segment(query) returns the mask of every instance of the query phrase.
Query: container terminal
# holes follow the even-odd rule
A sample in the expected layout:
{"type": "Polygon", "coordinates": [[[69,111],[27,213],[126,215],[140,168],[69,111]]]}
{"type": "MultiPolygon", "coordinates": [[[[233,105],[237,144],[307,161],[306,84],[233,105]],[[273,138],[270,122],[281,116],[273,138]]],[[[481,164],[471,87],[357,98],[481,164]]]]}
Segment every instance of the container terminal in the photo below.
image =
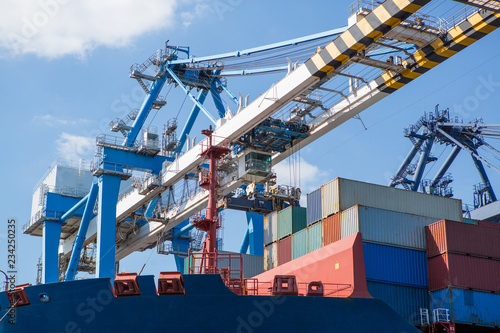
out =
{"type": "Polygon", "coordinates": [[[432,0],[390,0],[382,1],[356,1],[350,8],[347,26],[255,48],[201,57],[192,56],[190,47],[165,44],[143,62],[131,66],[129,74],[146,95],[140,108],[110,122],[110,134],[96,136],[94,159],[89,163],[54,162],[36,185],[32,199],[31,218],[22,226],[22,233],[43,239],[36,284],[8,284],[0,294],[0,332],[125,332],[169,330],[179,332],[500,332],[500,205],[487,172],[500,172],[493,158],[483,154],[484,149],[500,154],[490,142],[500,136],[500,124],[488,124],[480,118],[467,123],[439,105],[405,128],[404,134],[412,147],[386,186],[337,177],[309,193],[302,193],[300,187],[280,184],[274,166],[352,118],[361,120],[360,113],[405,86],[462,51],[500,27],[500,1],[457,0],[464,8],[451,18],[436,18],[426,11],[432,0]],[[157,276],[120,270],[120,261],[135,252],[148,250],[175,257],[176,271],[163,271],[157,276]],[[474,186],[472,206],[453,198],[451,167],[459,154],[470,155],[480,183],[474,186]],[[173,118],[159,128],[151,125],[153,113],[162,112],[168,101],[162,90],[167,87],[184,95],[193,105],[184,125],[173,118]],[[227,251],[222,247],[225,210],[245,211],[247,228],[240,250],[227,251]],[[231,78],[273,73],[283,75],[255,99],[231,91],[231,78]],[[451,153],[438,161],[440,166],[431,180],[429,163],[439,160],[431,151],[438,145],[451,147],[451,153]],[[204,130],[194,133],[195,121],[203,121],[204,130]],[[213,108],[204,102],[210,94],[213,100],[213,108]],[[223,97],[231,101],[231,108],[223,103],[223,97]]]}

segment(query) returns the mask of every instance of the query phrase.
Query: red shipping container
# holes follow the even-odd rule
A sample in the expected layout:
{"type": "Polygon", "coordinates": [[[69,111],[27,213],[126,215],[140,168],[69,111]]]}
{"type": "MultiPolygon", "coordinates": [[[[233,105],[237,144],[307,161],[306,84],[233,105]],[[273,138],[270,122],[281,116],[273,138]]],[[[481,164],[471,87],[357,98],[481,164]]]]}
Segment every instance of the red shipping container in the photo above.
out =
{"type": "Polygon", "coordinates": [[[340,218],[340,213],[338,213],[328,217],[323,220],[323,246],[326,246],[337,241],[341,239],[340,218]]]}
{"type": "Polygon", "coordinates": [[[478,226],[490,228],[496,229],[500,229],[500,223],[496,223],[484,221],[478,221],[478,226]]]}
{"type": "Polygon", "coordinates": [[[429,290],[434,291],[449,287],[448,286],[492,292],[500,292],[500,261],[484,258],[455,254],[446,253],[441,255],[428,259],[429,290]]]}
{"type": "Polygon", "coordinates": [[[427,255],[430,258],[446,253],[470,254],[470,255],[487,257],[500,259],[500,229],[493,228],[489,226],[485,226],[485,222],[477,225],[445,220],[440,221],[425,227],[427,255]]]}
{"type": "Polygon", "coordinates": [[[278,265],[281,265],[292,260],[292,238],[293,237],[289,236],[285,238],[284,238],[278,242],[278,265]]]}

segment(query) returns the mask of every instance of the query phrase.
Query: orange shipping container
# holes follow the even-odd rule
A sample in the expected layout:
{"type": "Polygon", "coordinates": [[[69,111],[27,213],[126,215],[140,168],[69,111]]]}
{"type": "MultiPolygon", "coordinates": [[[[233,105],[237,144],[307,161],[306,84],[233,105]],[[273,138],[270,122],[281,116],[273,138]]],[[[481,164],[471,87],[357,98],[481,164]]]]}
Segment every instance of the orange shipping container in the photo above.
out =
{"type": "Polygon", "coordinates": [[[326,246],[337,241],[341,239],[340,217],[340,213],[338,213],[328,217],[323,220],[323,246],[326,246]]]}

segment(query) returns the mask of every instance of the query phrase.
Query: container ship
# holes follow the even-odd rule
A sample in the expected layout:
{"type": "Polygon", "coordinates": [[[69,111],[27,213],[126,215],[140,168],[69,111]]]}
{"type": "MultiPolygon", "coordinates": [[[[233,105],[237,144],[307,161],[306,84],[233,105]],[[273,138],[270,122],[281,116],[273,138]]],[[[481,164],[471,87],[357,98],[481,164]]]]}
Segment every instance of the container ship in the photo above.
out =
{"type": "MultiPolygon", "coordinates": [[[[406,133],[414,146],[388,187],[338,177],[308,194],[301,207],[301,190],[295,187],[278,184],[273,166],[384,98],[500,27],[500,1],[461,1],[465,9],[451,21],[438,20],[424,11],[430,0],[389,0],[378,3],[358,1],[352,5],[347,27],[251,49],[205,57],[192,57],[188,47],[166,45],[143,63],[131,67],[130,77],[137,81],[146,94],[141,108],[109,123],[114,135],[97,136],[95,157],[91,164],[56,161],[34,188],[31,218],[23,227],[23,233],[42,238],[43,248],[36,285],[16,283],[9,274],[6,290],[0,293],[0,332],[136,332],[142,330],[170,330],[174,332],[470,332],[499,332],[500,320],[500,231],[498,202],[482,164],[489,162],[477,155],[477,146],[486,144],[480,135],[491,128],[482,123],[454,124],[447,110],[426,115],[406,133]],[[471,153],[481,178],[474,209],[464,209],[461,200],[450,198],[445,173],[460,150],[471,153]],[[160,110],[167,102],[159,93],[166,84],[180,89],[194,104],[180,135],[176,118],[163,125],[163,131],[145,124],[151,110],[160,110]],[[157,253],[175,256],[176,271],[161,271],[158,277],[120,271],[119,262],[133,252],[156,248],[157,253]],[[234,94],[228,88],[227,77],[282,72],[287,75],[253,101],[234,94]],[[222,251],[223,210],[245,211],[248,227],[239,252],[222,251]],[[458,147],[430,183],[421,179],[434,141],[458,147]],[[200,110],[212,121],[197,144],[189,135],[200,110]],[[204,101],[210,92],[218,118],[210,113],[204,101]],[[225,93],[238,109],[233,111],[223,105],[221,96],[225,93]],[[372,67],[371,75],[362,77],[360,68],[372,67]],[[329,93],[331,98],[319,98],[318,92],[329,93]],[[411,167],[411,160],[419,155],[416,167],[411,167]],[[241,71],[241,62],[251,67],[241,71]],[[95,277],[82,279],[84,272],[95,277]],[[310,58],[296,58],[306,52],[310,58]],[[284,67],[280,61],[290,55],[284,67]]],[[[16,271],[15,262],[6,272],[16,271]]]]}

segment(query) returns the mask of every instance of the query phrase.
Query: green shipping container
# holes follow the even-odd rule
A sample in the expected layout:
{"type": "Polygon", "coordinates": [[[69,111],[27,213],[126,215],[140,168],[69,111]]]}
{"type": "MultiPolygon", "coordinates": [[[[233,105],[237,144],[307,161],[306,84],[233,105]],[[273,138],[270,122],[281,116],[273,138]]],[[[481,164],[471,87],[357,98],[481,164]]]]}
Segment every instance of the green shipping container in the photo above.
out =
{"type": "Polygon", "coordinates": [[[184,272],[181,273],[185,274],[189,274],[189,257],[188,257],[184,259],[184,272]]]}
{"type": "Polygon", "coordinates": [[[307,254],[307,248],[308,250],[307,242],[308,236],[307,238],[308,230],[304,229],[292,235],[292,259],[295,259],[307,254]]]}
{"type": "Polygon", "coordinates": [[[307,224],[307,212],[306,208],[295,206],[290,206],[285,209],[280,211],[278,214],[278,239],[281,239],[299,231],[306,228],[307,224]]]}
{"type": "Polygon", "coordinates": [[[308,227],[308,253],[312,252],[321,248],[322,246],[323,230],[322,225],[322,221],[313,224],[308,227]]]}
{"type": "Polygon", "coordinates": [[[477,225],[478,224],[477,220],[472,219],[468,218],[463,218],[463,222],[465,223],[477,225]]]}

